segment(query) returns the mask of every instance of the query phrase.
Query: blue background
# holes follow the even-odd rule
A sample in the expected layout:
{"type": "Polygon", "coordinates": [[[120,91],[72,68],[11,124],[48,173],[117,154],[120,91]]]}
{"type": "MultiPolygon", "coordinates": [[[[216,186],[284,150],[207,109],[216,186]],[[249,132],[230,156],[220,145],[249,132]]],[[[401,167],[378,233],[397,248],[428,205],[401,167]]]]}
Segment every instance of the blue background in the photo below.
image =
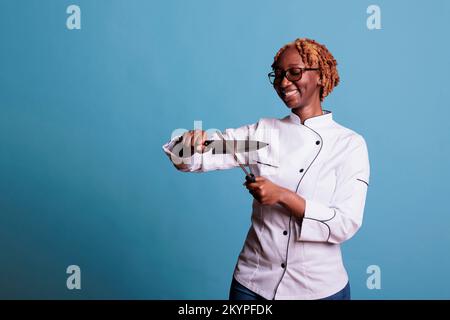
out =
{"type": "Polygon", "coordinates": [[[260,117],[280,117],[289,113],[266,79],[274,55],[282,45],[299,37],[310,37],[326,45],[336,58],[342,82],[322,105],[333,112],[335,120],[365,136],[371,160],[371,180],[362,230],[344,246],[344,258],[351,280],[353,299],[450,299],[450,220],[448,188],[450,155],[449,100],[450,46],[448,40],[450,1],[375,1],[381,8],[382,30],[367,30],[367,8],[373,1],[255,1],[222,0],[120,1],[116,0],[34,1],[0,0],[0,298],[121,299],[226,299],[232,272],[250,223],[251,197],[242,185],[243,175],[239,169],[190,175],[176,171],[161,149],[175,128],[192,129],[194,120],[203,120],[203,129],[236,127],[257,121],[260,117]],[[66,267],[72,264],[81,266],[82,290],[66,289],[66,267]],[[66,8],[72,3],[81,7],[81,30],[66,29],[66,8]],[[375,264],[381,267],[381,291],[366,288],[366,267],[375,264]]]}

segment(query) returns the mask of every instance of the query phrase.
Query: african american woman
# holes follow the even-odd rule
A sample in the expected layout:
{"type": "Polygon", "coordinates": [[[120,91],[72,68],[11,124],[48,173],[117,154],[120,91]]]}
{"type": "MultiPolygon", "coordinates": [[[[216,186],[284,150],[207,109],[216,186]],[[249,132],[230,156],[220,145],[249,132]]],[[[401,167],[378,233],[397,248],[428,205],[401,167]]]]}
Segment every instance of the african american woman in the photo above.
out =
{"type": "MultiPolygon", "coordinates": [[[[264,141],[269,145],[254,151],[247,150],[239,155],[243,164],[247,165],[256,178],[254,182],[248,181],[244,184],[254,198],[252,206],[252,222],[235,268],[230,290],[230,300],[298,299],[350,299],[349,279],[342,260],[340,244],[352,237],[361,226],[370,174],[370,168],[366,143],[362,136],[334,121],[332,112],[322,109],[322,102],[339,83],[336,60],[324,45],[310,39],[302,38],[283,46],[275,56],[269,79],[279,97],[290,110],[290,114],[281,119],[263,118],[253,124],[234,129],[226,129],[221,136],[214,132],[209,139],[244,140],[264,141]]],[[[184,172],[200,172],[233,168],[239,165],[234,152],[214,153],[205,145],[209,134],[200,130],[192,130],[174,137],[162,147],[177,169],[184,172]],[[183,158],[173,150],[177,145],[197,151],[183,158]]]]}

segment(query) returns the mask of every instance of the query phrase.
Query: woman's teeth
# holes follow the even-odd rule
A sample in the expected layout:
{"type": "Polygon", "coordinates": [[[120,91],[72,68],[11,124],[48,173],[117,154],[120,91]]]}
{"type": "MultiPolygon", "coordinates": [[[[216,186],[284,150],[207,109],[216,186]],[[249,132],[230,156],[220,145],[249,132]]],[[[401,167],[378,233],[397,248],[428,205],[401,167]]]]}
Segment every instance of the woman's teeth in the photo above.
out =
{"type": "Polygon", "coordinates": [[[285,91],[284,95],[286,98],[291,96],[299,92],[297,91],[299,90],[294,90],[286,92],[285,91]]]}

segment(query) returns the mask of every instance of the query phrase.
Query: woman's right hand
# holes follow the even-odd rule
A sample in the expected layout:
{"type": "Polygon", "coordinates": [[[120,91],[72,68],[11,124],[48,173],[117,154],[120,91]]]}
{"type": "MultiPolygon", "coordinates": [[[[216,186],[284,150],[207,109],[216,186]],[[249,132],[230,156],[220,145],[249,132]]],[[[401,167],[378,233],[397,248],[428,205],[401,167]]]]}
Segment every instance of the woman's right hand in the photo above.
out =
{"type": "Polygon", "coordinates": [[[181,138],[181,143],[184,150],[191,150],[191,155],[195,152],[203,153],[205,149],[205,142],[207,139],[207,135],[206,131],[201,130],[197,129],[198,130],[191,130],[183,134],[181,138]]]}

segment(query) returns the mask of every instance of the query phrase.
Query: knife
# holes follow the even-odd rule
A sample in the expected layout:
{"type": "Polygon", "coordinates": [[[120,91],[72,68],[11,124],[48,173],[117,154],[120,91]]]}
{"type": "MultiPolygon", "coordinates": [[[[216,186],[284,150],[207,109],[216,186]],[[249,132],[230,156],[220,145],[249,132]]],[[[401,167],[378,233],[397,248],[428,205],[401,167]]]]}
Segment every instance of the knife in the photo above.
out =
{"type": "MultiPolygon", "coordinates": [[[[234,152],[239,153],[256,151],[267,146],[269,144],[264,142],[253,140],[206,140],[204,143],[205,148],[203,152],[207,152],[212,149],[212,154],[229,154],[234,152]]],[[[186,155],[186,157],[193,155],[196,151],[193,146],[191,149],[186,155]]],[[[185,149],[181,148],[179,152],[179,156],[183,158],[185,149]]]]}

